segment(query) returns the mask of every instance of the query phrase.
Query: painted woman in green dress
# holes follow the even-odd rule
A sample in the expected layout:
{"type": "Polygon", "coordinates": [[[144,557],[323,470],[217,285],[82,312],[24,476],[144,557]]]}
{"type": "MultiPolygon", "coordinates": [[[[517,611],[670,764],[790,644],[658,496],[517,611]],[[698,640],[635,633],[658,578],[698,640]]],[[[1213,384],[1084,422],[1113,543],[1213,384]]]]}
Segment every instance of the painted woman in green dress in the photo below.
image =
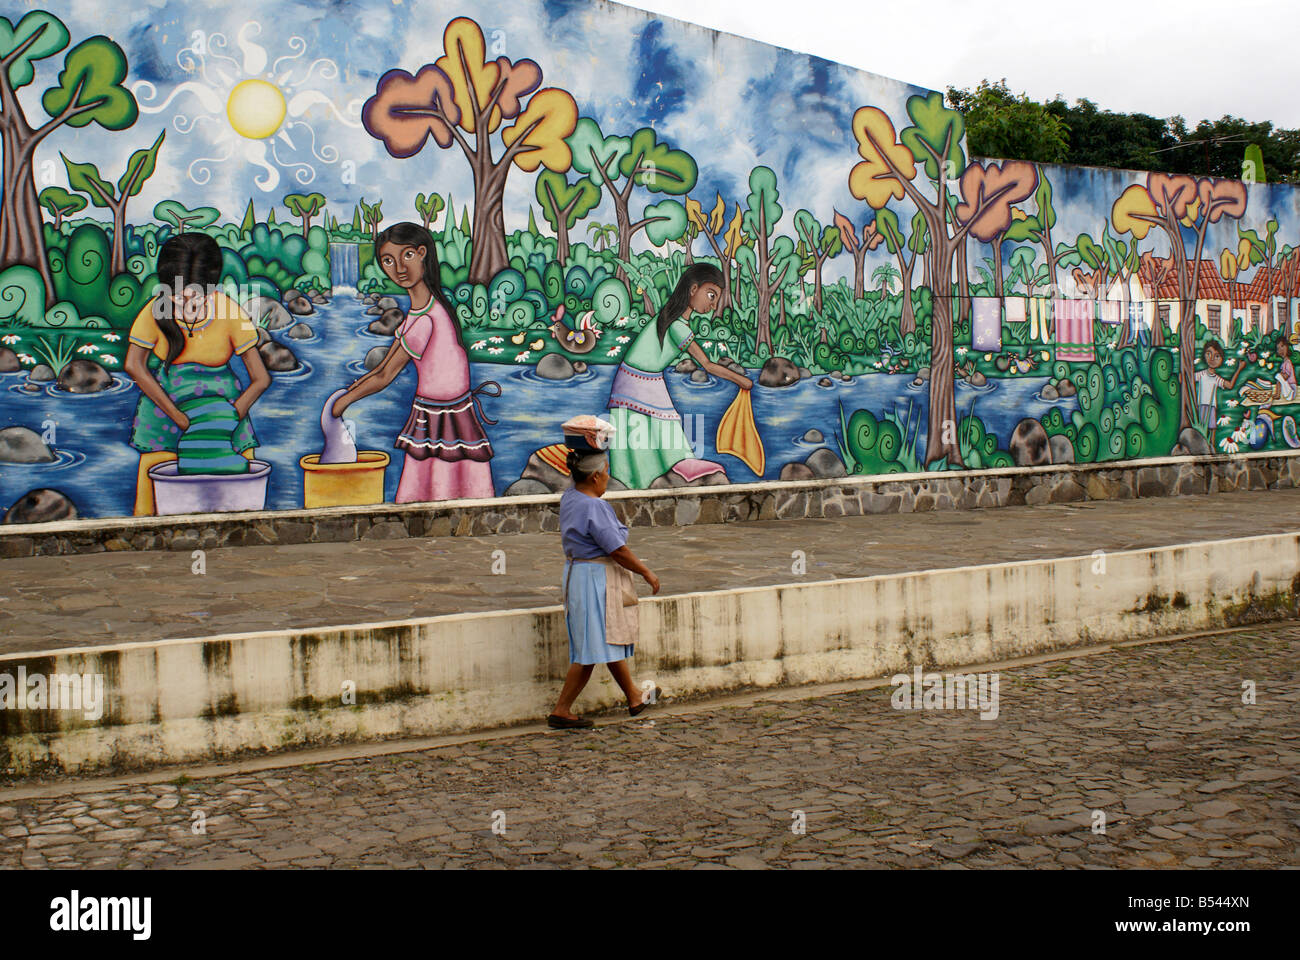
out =
{"type": "Polygon", "coordinates": [[[754,385],[752,379],[710,361],[694,338],[689,322],[693,313],[711,313],[716,309],[724,282],[722,272],[711,264],[698,263],[687,268],[653,324],[647,324],[635,338],[614,376],[609,403],[609,420],[618,429],[609,449],[610,474],[630,488],[645,488],[676,465],[696,457],[665,384],[665,371],[685,350],[706,373],[731,381],[747,391],[754,385]]]}

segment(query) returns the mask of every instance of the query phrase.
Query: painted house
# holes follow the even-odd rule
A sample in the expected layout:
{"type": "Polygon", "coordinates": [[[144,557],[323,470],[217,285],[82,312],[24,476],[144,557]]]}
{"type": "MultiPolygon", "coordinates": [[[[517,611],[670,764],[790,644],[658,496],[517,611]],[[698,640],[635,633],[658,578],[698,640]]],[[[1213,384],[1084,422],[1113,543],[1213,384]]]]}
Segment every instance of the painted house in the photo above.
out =
{"type": "MultiPolygon", "coordinates": [[[[1153,255],[1143,255],[1140,262],[1138,278],[1143,297],[1156,303],[1156,314],[1167,329],[1176,329],[1181,317],[1181,303],[1176,266],[1172,258],[1160,258],[1153,255]]],[[[1199,323],[1207,327],[1214,336],[1223,339],[1230,335],[1230,322],[1233,306],[1228,286],[1220,274],[1216,262],[1202,258],[1197,284],[1195,312],[1199,323]]],[[[1188,264],[1188,271],[1194,269],[1194,264],[1188,264]]]]}

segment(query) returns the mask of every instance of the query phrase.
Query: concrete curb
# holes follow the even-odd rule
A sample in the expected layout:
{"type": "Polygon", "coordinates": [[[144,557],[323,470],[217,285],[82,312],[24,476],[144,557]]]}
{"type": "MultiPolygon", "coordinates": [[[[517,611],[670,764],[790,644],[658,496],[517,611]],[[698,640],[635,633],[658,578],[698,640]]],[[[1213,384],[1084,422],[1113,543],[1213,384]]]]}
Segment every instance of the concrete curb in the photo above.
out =
{"type": "MultiPolygon", "coordinates": [[[[0,657],[0,674],[102,674],[108,696],[103,716],[92,722],[76,711],[0,710],[0,770],[13,776],[138,769],[158,764],[229,758],[286,748],[402,737],[450,735],[530,723],[547,713],[569,660],[562,608],[549,608],[141,643],[0,657]]],[[[1300,534],[1279,534],[1114,553],[678,595],[643,600],[637,674],[681,698],[742,689],[860,680],[922,667],[941,669],[1075,648],[1292,617],[1300,590],[1300,534]]],[[[609,678],[600,674],[583,699],[584,710],[615,706],[621,698],[609,678]]]]}

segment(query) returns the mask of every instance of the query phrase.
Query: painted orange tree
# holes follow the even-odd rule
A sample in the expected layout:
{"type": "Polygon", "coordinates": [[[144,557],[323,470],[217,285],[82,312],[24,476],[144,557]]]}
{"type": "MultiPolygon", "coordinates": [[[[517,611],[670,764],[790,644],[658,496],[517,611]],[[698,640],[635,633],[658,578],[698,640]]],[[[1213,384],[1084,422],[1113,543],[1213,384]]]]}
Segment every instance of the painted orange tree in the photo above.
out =
{"type": "Polygon", "coordinates": [[[1239,219],[1245,214],[1248,200],[1245,184],[1239,181],[1184,175],[1170,175],[1152,172],[1147,175],[1145,182],[1129,186],[1115,202],[1112,209],[1112,222],[1119,233],[1131,233],[1136,242],[1144,239],[1154,225],[1166,234],[1170,247],[1179,290],[1179,379],[1181,386],[1180,430],[1196,422],[1195,361],[1195,308],[1199,293],[1199,278],[1208,227],[1226,217],[1239,219]],[[1194,246],[1190,264],[1187,246],[1194,246]]]}
{"type": "Polygon", "coordinates": [[[924,255],[934,294],[931,341],[930,394],[925,464],[946,460],[950,466],[963,467],[956,423],[953,353],[953,268],[958,247],[964,244],[973,224],[1010,218],[1010,204],[1033,193],[1032,180],[1026,193],[1024,175],[1004,177],[990,184],[987,171],[962,180],[964,217],[955,215],[950,181],[963,177],[969,167],[962,145],[965,126],[962,114],[944,105],[942,93],[909,96],[905,108],[911,123],[897,135],[891,118],[877,107],[862,107],[855,113],[852,125],[862,159],[851,170],[848,184],[853,195],[880,211],[891,200],[910,199],[925,221],[930,240],[924,255]],[[923,171],[931,192],[925,192],[914,182],[923,171]]]}
{"type": "Polygon", "coordinates": [[[362,119],[367,132],[383,142],[390,155],[404,159],[421,152],[430,136],[442,150],[458,145],[472,169],[475,190],[469,282],[485,284],[508,265],[502,200],[512,165],[532,174],[542,167],[561,173],[570,169],[572,158],[566,138],[572,134],[578,119],[575,99],[562,88],[541,88],[542,69],[530,58],[512,62],[505,56],[489,61],[482,29],[471,18],[452,19],[443,33],[444,55],[412,74],[400,69],[388,70],[378,81],[376,92],[364,105],[362,119]],[[498,133],[504,149],[500,156],[493,156],[493,135],[498,133]]]}
{"type": "Polygon", "coordinates": [[[49,118],[33,128],[18,97],[18,91],[35,81],[37,62],[58,55],[70,43],[70,34],[61,19],[44,11],[31,11],[15,24],[0,16],[0,141],[3,145],[3,194],[0,203],[0,265],[26,264],[39,271],[49,304],[55,299],[53,279],[47,258],[42,227],[41,208],[32,171],[35,150],[48,136],[63,127],[81,128],[93,123],[116,132],[134,125],[139,108],[132,94],[122,85],[127,73],[127,60],[119,45],[101,35],[84,40],[68,51],[55,85],[46,90],[39,101],[49,118]]]}

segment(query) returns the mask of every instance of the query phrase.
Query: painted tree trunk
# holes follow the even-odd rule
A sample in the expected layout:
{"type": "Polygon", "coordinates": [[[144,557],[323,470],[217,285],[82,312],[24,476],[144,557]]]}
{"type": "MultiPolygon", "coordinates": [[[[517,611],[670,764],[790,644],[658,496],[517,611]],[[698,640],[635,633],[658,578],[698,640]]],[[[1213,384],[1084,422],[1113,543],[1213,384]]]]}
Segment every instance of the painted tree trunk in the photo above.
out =
{"type": "Polygon", "coordinates": [[[864,286],[865,257],[867,252],[865,244],[856,248],[853,252],[855,267],[854,293],[855,299],[862,300],[865,291],[864,286]]]}
{"type": "Polygon", "coordinates": [[[963,325],[969,321],[972,309],[970,299],[968,259],[968,242],[964,240],[957,245],[956,257],[957,261],[957,271],[960,299],[958,306],[958,316],[960,321],[963,325]]]}
{"type": "Polygon", "coordinates": [[[911,294],[912,277],[916,258],[915,253],[909,259],[905,259],[901,254],[897,255],[900,267],[902,301],[900,321],[900,335],[905,336],[909,333],[913,333],[916,329],[914,307],[911,294]]]}
{"type": "Polygon", "coordinates": [[[122,196],[119,201],[112,205],[113,221],[112,232],[111,265],[110,278],[126,273],[125,245],[127,196],[122,196]]]}
{"type": "Polygon", "coordinates": [[[930,223],[932,242],[927,254],[926,264],[936,285],[933,289],[933,316],[931,329],[930,396],[926,456],[926,465],[946,459],[951,466],[964,466],[957,435],[953,359],[953,332],[951,276],[955,251],[953,241],[947,238],[944,222],[936,215],[930,223]]]}
{"type": "Polygon", "coordinates": [[[18,264],[27,265],[37,270],[44,284],[47,307],[53,304],[55,297],[53,280],[46,255],[43,233],[43,223],[30,158],[11,162],[17,137],[11,135],[11,130],[6,127],[4,139],[3,199],[0,203],[0,264],[6,267],[18,264]]]}
{"type": "Polygon", "coordinates": [[[994,266],[995,296],[1001,299],[1004,295],[1004,272],[1002,254],[1003,235],[999,234],[995,238],[992,243],[994,256],[994,266]]]}
{"type": "Polygon", "coordinates": [[[822,256],[815,259],[814,276],[814,294],[813,301],[815,309],[820,313],[823,308],[823,291],[822,270],[826,257],[822,256]]]}
{"type": "Polygon", "coordinates": [[[557,260],[561,267],[565,267],[570,251],[570,243],[567,222],[567,210],[557,220],[556,234],[557,238],[557,260]]]}

